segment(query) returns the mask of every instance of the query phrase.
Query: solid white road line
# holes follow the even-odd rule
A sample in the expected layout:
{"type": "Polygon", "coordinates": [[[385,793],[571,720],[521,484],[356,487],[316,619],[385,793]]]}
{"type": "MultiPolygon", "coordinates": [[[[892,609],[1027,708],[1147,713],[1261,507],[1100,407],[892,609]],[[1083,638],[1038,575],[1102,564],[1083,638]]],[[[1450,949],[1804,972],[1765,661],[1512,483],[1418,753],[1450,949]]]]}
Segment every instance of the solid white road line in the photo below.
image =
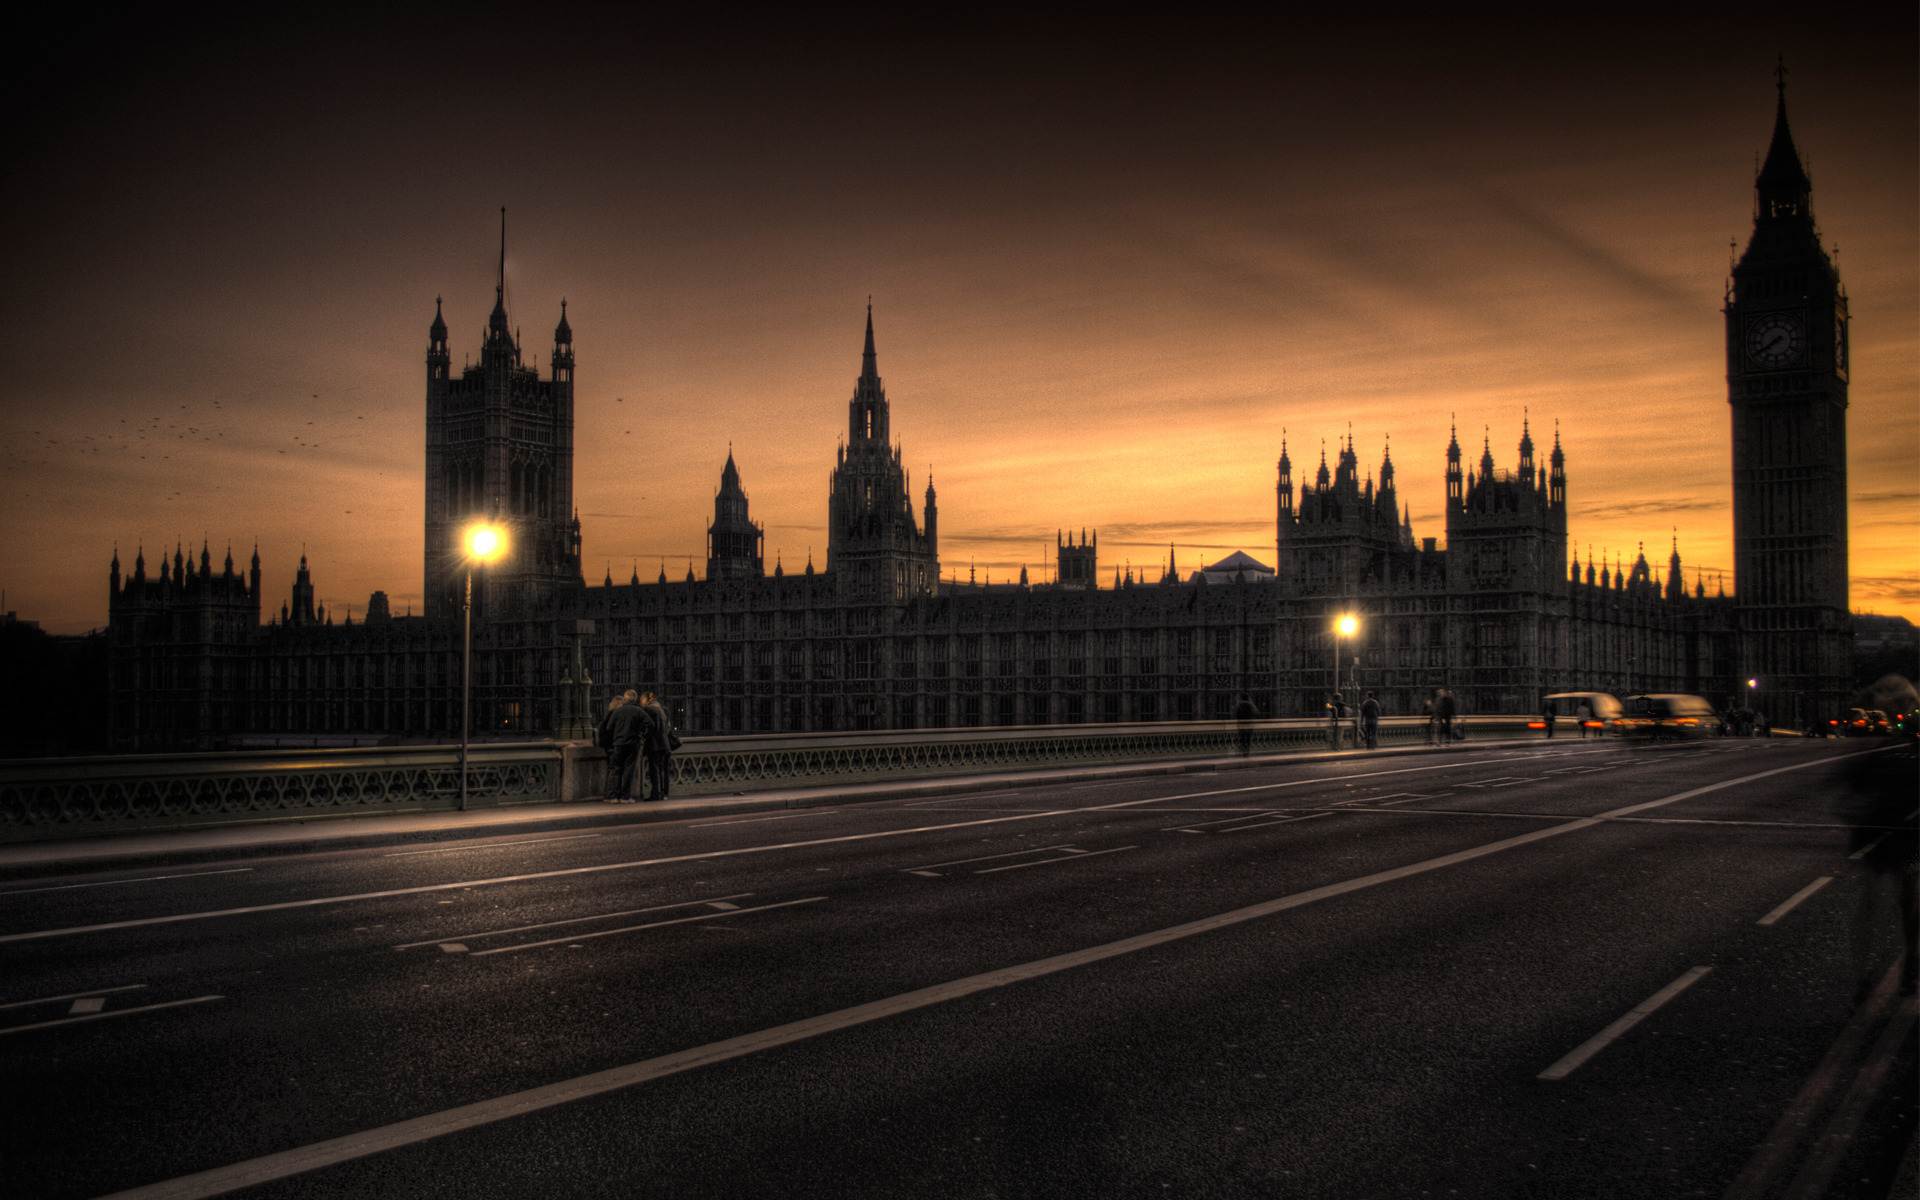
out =
{"type": "MultiPolygon", "coordinates": [[[[1251,820],[1288,810],[1257,810],[1252,812],[1241,812],[1236,815],[1207,822],[1191,823],[1176,827],[1164,827],[1159,831],[1199,832],[1205,830],[1208,826],[1227,824],[1238,821],[1251,820]]],[[[1336,802],[1337,803],[1350,803],[1354,801],[1336,802]]]]}
{"type": "MultiPolygon", "coordinates": [[[[451,935],[455,937],[478,938],[613,918],[744,898],[754,893],[740,893],[722,897],[671,903],[633,910],[627,910],[597,914],[488,931],[451,935]]],[[[419,942],[394,945],[394,949],[399,950],[437,944],[448,939],[444,937],[419,942]]]]}
{"type": "Polygon", "coordinates": [[[691,824],[689,828],[705,828],[746,823],[756,823],[823,815],[831,815],[839,811],[831,809],[810,809],[802,812],[783,813],[775,815],[706,822],[691,824]]]}
{"type": "Polygon", "coordinates": [[[0,1010],[31,1006],[46,1003],[51,1003],[85,997],[106,995],[126,991],[142,989],[149,986],[143,983],[105,988],[0,1004],[0,1010]]]}
{"type": "Polygon", "coordinates": [[[1897,961],[1887,969],[1865,1001],[1861,1003],[1752,1158],[1724,1193],[1721,1200],[1755,1200],[1772,1193],[1772,1183],[1794,1151],[1802,1144],[1816,1116],[1828,1107],[1831,1097],[1839,1089],[1871,1031],[1888,1009],[1897,1003],[1896,990],[1901,964],[1897,961]]]}
{"type": "Polygon", "coordinates": [[[1050,859],[1046,859],[1003,866],[975,870],[976,874],[994,873],[1065,861],[1078,861],[1082,859],[1134,849],[1139,846],[1127,846],[1097,851],[1076,851],[1072,854],[1050,859]]]}
{"type": "Polygon", "coordinates": [[[906,872],[918,872],[940,868],[1032,854],[1049,852],[1068,848],[1067,844],[1031,848],[1013,852],[926,864],[915,867],[901,869],[906,872]]]}
{"type": "Polygon", "coordinates": [[[419,850],[385,853],[380,857],[396,857],[484,850],[576,840],[602,836],[598,833],[584,833],[574,835],[502,842],[473,843],[419,850]]]}
{"type": "Polygon", "coordinates": [[[1803,902],[1832,881],[1833,877],[1823,876],[1804,887],[1778,906],[1756,921],[1757,926],[1771,926],[1803,902]]]}
{"type": "Polygon", "coordinates": [[[1536,1078],[1543,1081],[1557,1081],[1566,1077],[1592,1057],[1710,971],[1711,966],[1695,966],[1615,1022],[1540,1073],[1536,1078]]]}
{"type": "Polygon", "coordinates": [[[97,996],[88,998],[76,999],[69,1009],[69,1015],[79,1015],[97,1013],[103,1009],[106,1001],[104,997],[97,996]]]}
{"type": "Polygon", "coordinates": [[[101,1200],[194,1200],[264,1183],[601,1094],[952,1000],[1143,950],[1364,889],[1476,859],[1603,823],[1607,817],[1623,816],[1769,776],[1850,757],[1837,755],[1736,778],[1644,803],[1300,893],[1172,927],[1012,967],[1003,968],[651,1059],[166,1181],[117,1193],[101,1200]]]}
{"type": "Polygon", "coordinates": [[[1807,1161],[1781,1194],[1781,1200],[1821,1200],[1832,1195],[1831,1184],[1877,1098],[1898,1051],[1916,1020],[1915,1000],[1909,997],[1897,1008],[1839,1106],[1819,1136],[1807,1161]]]}
{"type": "Polygon", "coordinates": [[[1302,815],[1285,817],[1276,820],[1236,826],[1214,831],[1218,833],[1232,833],[1246,830],[1270,827],[1281,824],[1298,822],[1336,815],[1331,812],[1318,812],[1302,815]]]}
{"type": "Polygon", "coordinates": [[[250,872],[254,868],[236,868],[221,870],[119,880],[110,880],[7,890],[0,892],[0,898],[14,895],[135,883],[250,872]]]}
{"type": "Polygon", "coordinates": [[[636,926],[571,935],[564,937],[491,949],[470,954],[474,958],[566,943],[576,943],[590,939],[674,925],[743,915],[798,905],[824,901],[828,897],[819,896],[805,899],[782,902],[751,908],[711,912],[694,916],[644,924],[636,926]]]}
{"type": "Polygon", "coordinates": [[[75,1016],[28,1025],[0,1028],[0,1035],[4,1035],[154,1011],[224,999],[220,994],[199,997],[107,1012],[100,1012],[84,1016],[75,1016]]]}
{"type": "MultiPolygon", "coordinates": [[[[933,825],[708,851],[650,859],[549,870],[479,879],[322,897],[0,935],[0,944],[342,903],[582,875],[801,848],[858,842],[988,825],[1110,811],[1176,800],[1342,782],[1353,779],[1457,768],[1458,761],[1330,778],[1317,778],[1137,799],[1106,804],[1022,813],[933,825]]],[[[1828,764],[1880,751],[1876,749],[1815,759],[1712,784],[1671,797],[1587,818],[1579,827],[1768,776],[1828,764]]]]}

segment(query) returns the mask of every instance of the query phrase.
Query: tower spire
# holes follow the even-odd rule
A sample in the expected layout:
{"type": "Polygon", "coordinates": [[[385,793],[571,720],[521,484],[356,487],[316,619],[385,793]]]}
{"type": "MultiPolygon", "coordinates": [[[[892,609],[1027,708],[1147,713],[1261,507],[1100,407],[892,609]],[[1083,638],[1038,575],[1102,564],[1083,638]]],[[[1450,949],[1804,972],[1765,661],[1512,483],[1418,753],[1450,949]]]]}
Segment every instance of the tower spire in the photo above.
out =
{"type": "Polygon", "coordinates": [[[877,380],[877,359],[873,329],[871,296],[868,297],[864,348],[861,380],[877,380]]]}
{"type": "Polygon", "coordinates": [[[1767,156],[1756,180],[1760,218],[1787,217],[1811,218],[1810,205],[1811,184],[1792,138],[1785,101],[1786,71],[1782,55],[1776,67],[1777,91],[1776,120],[1767,156]]]}

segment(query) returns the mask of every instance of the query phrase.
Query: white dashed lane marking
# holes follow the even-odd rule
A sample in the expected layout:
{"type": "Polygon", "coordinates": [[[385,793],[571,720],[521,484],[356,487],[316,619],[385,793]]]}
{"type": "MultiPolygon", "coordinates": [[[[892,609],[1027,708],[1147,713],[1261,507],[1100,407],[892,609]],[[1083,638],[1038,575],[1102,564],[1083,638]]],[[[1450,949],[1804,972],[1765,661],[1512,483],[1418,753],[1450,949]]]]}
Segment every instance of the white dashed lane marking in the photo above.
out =
{"type": "Polygon", "coordinates": [[[1695,966],[1665,987],[1540,1073],[1536,1078],[1542,1081],[1557,1081],[1563,1079],[1666,1003],[1711,971],[1711,966],[1695,966]]]}
{"type": "Polygon", "coordinates": [[[0,1003],[0,1010],[19,1008],[48,1003],[53,1003],[87,997],[102,996],[127,991],[143,989],[149,985],[142,984],[125,985],[6,1003],[0,1003]]]}
{"type": "Polygon", "coordinates": [[[1804,887],[1758,920],[1756,924],[1762,926],[1771,926],[1832,881],[1833,877],[1823,876],[1804,887]]]}

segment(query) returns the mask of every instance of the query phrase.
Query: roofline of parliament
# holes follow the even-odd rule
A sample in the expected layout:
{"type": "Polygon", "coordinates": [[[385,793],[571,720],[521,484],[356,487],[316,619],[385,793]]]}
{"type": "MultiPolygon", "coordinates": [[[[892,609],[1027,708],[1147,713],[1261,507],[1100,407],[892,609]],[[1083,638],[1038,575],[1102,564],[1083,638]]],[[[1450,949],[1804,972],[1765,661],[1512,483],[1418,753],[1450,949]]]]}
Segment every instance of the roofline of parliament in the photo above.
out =
{"type": "Polygon", "coordinates": [[[1845,298],[1811,223],[1810,190],[1787,128],[1783,83],[1769,160],[1757,177],[1756,233],[1727,288],[1729,387],[1734,420],[1735,542],[1743,594],[1686,587],[1676,539],[1665,564],[1584,561],[1568,542],[1567,467],[1558,432],[1542,460],[1524,419],[1513,470],[1499,469],[1488,436],[1471,464],[1454,434],[1445,452],[1446,540],[1415,537],[1389,452],[1364,478],[1351,433],[1296,486],[1284,435],[1276,468],[1274,568],[1241,554],[1181,581],[1172,550],[1157,580],[1115,570],[1114,587],[1101,587],[1097,537],[1058,538],[1053,582],[945,583],[940,574],[937,495],[929,478],[917,517],[880,373],[869,303],[862,358],[829,482],[826,569],[765,570],[763,541],[730,447],[708,532],[706,578],[669,579],[586,582],[573,480],[574,344],[563,300],[547,379],[527,359],[504,306],[504,256],[479,360],[455,375],[438,302],[427,351],[424,615],[395,616],[377,591],[358,625],[318,607],[304,554],[289,601],[263,625],[259,554],[245,577],[177,550],[149,578],[142,549],[124,582],[116,552],[110,571],[110,725],[120,748],[167,748],[305,731],[431,737],[449,729],[446,642],[458,632],[461,528],[480,517],[509,525],[511,557],[473,572],[477,702],[484,729],[551,732],[570,637],[594,621],[581,666],[597,681],[650,684],[674,697],[680,723],[694,732],[1216,717],[1243,693],[1271,716],[1314,712],[1331,686],[1368,685],[1403,710],[1443,686],[1481,710],[1529,708],[1546,689],[1729,691],[1760,658],[1793,687],[1767,699],[1803,718],[1836,702],[1845,607],[1845,298]],[[1328,617],[1345,609],[1369,614],[1359,665],[1336,679],[1328,617]],[[1773,497],[1782,464],[1815,481],[1810,492],[1773,497]],[[1817,450],[1781,449],[1768,430],[1791,428],[1817,450]],[[1805,645],[1767,657],[1768,630],[1805,645]],[[1827,279],[1796,301],[1781,279],[1827,279]],[[1842,573],[1838,593],[1802,576],[1832,570],[1842,573]]]}

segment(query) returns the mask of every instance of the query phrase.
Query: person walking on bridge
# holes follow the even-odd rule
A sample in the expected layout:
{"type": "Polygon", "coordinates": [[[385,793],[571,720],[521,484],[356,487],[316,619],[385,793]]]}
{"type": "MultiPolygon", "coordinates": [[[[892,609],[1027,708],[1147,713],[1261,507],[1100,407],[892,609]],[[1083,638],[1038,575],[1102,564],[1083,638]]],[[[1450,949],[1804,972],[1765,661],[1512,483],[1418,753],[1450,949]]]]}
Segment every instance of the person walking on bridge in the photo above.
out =
{"type": "Polygon", "coordinates": [[[1381,709],[1374,691],[1367,691],[1359,710],[1361,730],[1366,750],[1376,750],[1381,709]]]}

